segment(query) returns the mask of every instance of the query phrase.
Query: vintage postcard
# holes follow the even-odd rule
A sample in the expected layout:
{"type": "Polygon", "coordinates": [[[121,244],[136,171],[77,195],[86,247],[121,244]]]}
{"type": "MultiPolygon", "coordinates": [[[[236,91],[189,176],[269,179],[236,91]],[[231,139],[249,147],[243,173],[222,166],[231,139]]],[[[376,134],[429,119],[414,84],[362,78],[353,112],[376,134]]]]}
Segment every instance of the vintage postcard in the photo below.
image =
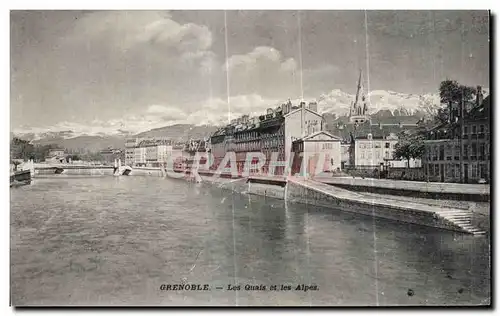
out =
{"type": "Polygon", "coordinates": [[[490,11],[265,10],[47,11],[13,10],[10,14],[10,296],[11,306],[308,306],[353,307],[372,306],[490,306],[492,302],[490,218],[492,130],[490,72],[490,11]]]}

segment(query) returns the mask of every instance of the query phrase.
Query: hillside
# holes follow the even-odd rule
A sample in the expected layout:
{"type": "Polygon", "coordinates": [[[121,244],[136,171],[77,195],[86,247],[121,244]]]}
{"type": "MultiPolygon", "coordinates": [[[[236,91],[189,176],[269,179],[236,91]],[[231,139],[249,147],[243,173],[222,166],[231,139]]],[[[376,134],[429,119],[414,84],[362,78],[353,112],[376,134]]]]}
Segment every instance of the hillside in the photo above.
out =
{"type": "Polygon", "coordinates": [[[150,130],[133,136],[134,137],[146,138],[147,137],[168,137],[174,140],[198,139],[208,136],[217,130],[217,127],[207,125],[197,126],[189,124],[174,124],[176,125],[167,126],[150,130]]]}

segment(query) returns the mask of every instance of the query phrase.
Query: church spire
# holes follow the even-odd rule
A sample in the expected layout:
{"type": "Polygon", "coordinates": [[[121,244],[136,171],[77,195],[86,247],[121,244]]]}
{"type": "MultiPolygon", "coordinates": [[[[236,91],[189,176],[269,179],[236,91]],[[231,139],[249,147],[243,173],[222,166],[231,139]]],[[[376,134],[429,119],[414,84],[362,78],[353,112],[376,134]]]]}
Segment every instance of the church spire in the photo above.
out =
{"type": "Polygon", "coordinates": [[[358,105],[358,103],[360,92],[362,88],[361,82],[362,76],[362,70],[360,69],[359,77],[358,82],[356,94],[355,98],[354,107],[355,109],[358,105]]]}

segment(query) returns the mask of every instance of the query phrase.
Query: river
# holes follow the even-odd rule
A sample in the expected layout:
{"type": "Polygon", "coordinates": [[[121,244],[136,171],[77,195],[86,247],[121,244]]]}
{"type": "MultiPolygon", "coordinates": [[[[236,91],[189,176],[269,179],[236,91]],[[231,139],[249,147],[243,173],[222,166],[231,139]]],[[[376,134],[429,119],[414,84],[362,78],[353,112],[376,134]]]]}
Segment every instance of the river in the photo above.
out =
{"type": "Polygon", "coordinates": [[[167,306],[202,305],[232,306],[279,305],[311,306],[394,305],[465,305],[490,304],[490,245],[488,237],[474,237],[436,229],[392,222],[335,210],[290,203],[269,198],[236,194],[203,184],[188,183],[181,180],[137,176],[121,177],[54,176],[36,179],[31,185],[11,189],[11,300],[14,305],[163,305],[167,306]],[[161,284],[209,284],[209,291],[160,291],[161,284]],[[245,285],[263,285],[267,290],[245,290],[245,285]],[[316,290],[295,290],[301,284],[317,286],[316,290]],[[291,285],[291,290],[280,289],[282,285],[291,285]],[[239,284],[240,290],[227,290],[239,284]],[[275,284],[279,290],[269,290],[275,284]]]}

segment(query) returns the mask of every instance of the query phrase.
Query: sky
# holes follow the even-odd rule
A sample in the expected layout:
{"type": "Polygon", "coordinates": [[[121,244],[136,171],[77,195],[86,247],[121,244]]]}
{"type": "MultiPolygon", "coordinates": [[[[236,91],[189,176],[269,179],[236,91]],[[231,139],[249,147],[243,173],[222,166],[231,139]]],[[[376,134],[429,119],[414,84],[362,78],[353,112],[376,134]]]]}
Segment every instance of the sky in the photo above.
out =
{"type": "Polygon", "coordinates": [[[290,99],[315,99],[336,89],[352,94],[355,90],[359,69],[363,70],[365,89],[394,91],[409,94],[436,93],[440,82],[448,77],[466,85],[489,87],[489,21],[487,11],[208,11],[11,11],[10,21],[11,53],[11,130],[35,129],[128,130],[138,131],[178,123],[212,123],[246,113],[257,113],[290,99]]]}

